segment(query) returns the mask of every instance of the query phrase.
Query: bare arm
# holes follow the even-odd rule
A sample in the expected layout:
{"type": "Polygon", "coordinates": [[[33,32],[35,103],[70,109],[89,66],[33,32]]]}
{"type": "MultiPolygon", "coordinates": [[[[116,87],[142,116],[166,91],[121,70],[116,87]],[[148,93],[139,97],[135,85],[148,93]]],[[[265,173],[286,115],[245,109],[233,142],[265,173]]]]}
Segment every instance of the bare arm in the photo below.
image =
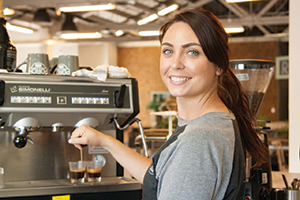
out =
{"type": "Polygon", "coordinates": [[[82,148],[80,144],[86,144],[94,146],[101,146],[110,152],[113,157],[134,177],[140,182],[142,183],[145,173],[151,163],[151,160],[136,152],[131,149],[116,139],[112,137],[102,133],[94,129],[87,125],[82,125],[74,131],[68,143],[74,144],[74,146],[80,149],[82,148]]]}

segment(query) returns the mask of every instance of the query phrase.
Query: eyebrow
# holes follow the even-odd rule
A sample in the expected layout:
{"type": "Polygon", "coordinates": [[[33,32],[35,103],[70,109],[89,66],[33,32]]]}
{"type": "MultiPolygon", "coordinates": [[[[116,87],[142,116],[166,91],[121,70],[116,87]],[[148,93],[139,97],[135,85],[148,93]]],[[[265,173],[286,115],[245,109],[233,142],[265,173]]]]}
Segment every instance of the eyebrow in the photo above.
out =
{"type": "MultiPolygon", "coordinates": [[[[181,46],[184,48],[186,48],[192,46],[200,46],[201,48],[201,45],[197,43],[188,43],[181,46]]],[[[166,42],[161,45],[162,46],[166,45],[167,46],[172,46],[170,47],[174,46],[170,43],[166,42]]]]}

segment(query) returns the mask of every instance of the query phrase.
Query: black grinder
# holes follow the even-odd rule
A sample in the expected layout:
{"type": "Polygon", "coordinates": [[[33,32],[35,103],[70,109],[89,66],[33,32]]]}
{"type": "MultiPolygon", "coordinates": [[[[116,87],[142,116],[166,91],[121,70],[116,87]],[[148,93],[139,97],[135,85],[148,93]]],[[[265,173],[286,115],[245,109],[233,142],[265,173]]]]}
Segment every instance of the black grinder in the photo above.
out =
{"type": "MultiPolygon", "coordinates": [[[[275,67],[275,63],[271,61],[261,60],[230,60],[230,66],[233,72],[241,83],[246,93],[249,98],[251,110],[254,116],[256,116],[267,89],[274,73],[275,67]]],[[[258,167],[254,167],[255,161],[250,155],[246,155],[246,184],[245,199],[250,200],[267,200],[271,199],[272,182],[271,171],[271,163],[270,158],[268,163],[263,164],[258,167]]],[[[267,127],[261,127],[260,133],[261,139],[268,148],[268,140],[267,133],[263,130],[267,127]]]]}

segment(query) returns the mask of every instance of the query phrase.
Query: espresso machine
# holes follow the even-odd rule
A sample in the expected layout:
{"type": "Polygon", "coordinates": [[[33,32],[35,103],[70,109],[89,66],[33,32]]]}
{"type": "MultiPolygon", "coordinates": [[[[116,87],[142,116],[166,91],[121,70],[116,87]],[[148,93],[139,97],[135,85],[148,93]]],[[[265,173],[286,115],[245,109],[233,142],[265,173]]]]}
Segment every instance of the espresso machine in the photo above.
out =
{"type": "MultiPolygon", "coordinates": [[[[246,93],[249,98],[251,111],[255,117],[260,106],[274,73],[275,67],[275,63],[271,61],[261,60],[230,60],[230,66],[232,70],[241,83],[246,93]]],[[[245,200],[267,200],[271,199],[272,184],[271,169],[271,163],[270,158],[268,163],[263,164],[258,167],[253,167],[256,161],[250,157],[252,156],[247,155],[246,162],[246,183],[245,200]]],[[[258,127],[260,130],[260,137],[264,144],[268,147],[268,139],[266,131],[269,127],[258,127]]]]}
{"type": "Polygon", "coordinates": [[[0,167],[4,167],[4,175],[5,187],[0,190],[0,199],[70,199],[74,200],[79,199],[141,199],[141,184],[132,178],[124,177],[124,170],[104,148],[92,146],[83,147],[82,153],[68,142],[73,130],[82,124],[86,124],[123,142],[123,129],[135,122],[140,122],[135,117],[139,112],[139,102],[137,81],[133,78],[108,79],[104,82],[92,78],[54,75],[35,75],[20,73],[0,73],[0,167]],[[96,158],[104,160],[106,164],[102,171],[102,182],[93,184],[87,183],[71,184],[68,161],[78,161],[83,157],[83,161],[90,161],[96,158]]]}

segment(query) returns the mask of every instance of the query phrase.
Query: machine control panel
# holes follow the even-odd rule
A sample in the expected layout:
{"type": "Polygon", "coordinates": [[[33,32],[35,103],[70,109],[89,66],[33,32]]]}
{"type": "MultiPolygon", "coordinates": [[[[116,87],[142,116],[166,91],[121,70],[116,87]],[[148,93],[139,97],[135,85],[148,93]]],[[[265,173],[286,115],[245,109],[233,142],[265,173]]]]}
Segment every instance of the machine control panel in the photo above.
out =
{"type": "Polygon", "coordinates": [[[132,79],[108,79],[107,83],[84,77],[62,77],[50,76],[18,75],[0,74],[1,82],[1,89],[0,94],[3,98],[0,107],[0,111],[17,112],[21,109],[31,110],[34,112],[45,112],[60,111],[65,112],[72,111],[77,112],[82,109],[89,112],[124,113],[132,113],[134,108],[134,99],[132,89],[132,79]],[[117,94],[122,94],[121,103],[117,99],[121,96],[117,94]]]}
{"type": "Polygon", "coordinates": [[[109,104],[109,98],[93,97],[72,97],[72,104],[109,104]]]}
{"type": "MultiPolygon", "coordinates": [[[[10,103],[14,104],[51,104],[52,102],[52,97],[50,96],[11,96],[11,98],[10,103]]],[[[71,97],[71,104],[109,104],[109,98],[93,97],[71,97]]],[[[56,103],[59,104],[67,104],[67,96],[57,96],[57,100],[56,103]]]]}
{"type": "Polygon", "coordinates": [[[10,103],[25,104],[27,103],[40,104],[51,104],[52,100],[52,98],[48,96],[36,96],[38,97],[32,96],[11,96],[11,100],[10,103]]]}
{"type": "Polygon", "coordinates": [[[112,117],[116,117],[119,124],[124,125],[139,113],[139,106],[137,82],[134,78],[114,79],[109,78],[104,82],[94,79],[86,77],[59,76],[49,75],[14,74],[14,73],[0,74],[0,126],[9,128],[21,120],[30,118],[36,120],[44,127],[51,127],[59,122],[66,127],[73,127],[81,123],[88,123],[84,120],[90,120],[91,125],[101,125],[107,121],[110,122],[112,117]]]}
{"type": "MultiPolygon", "coordinates": [[[[114,101],[114,94],[118,91],[121,86],[119,85],[111,85],[89,84],[85,85],[72,83],[66,83],[59,85],[56,83],[43,83],[39,84],[25,83],[8,83],[7,81],[4,103],[4,107],[28,107],[34,108],[41,107],[62,108],[63,105],[65,109],[66,108],[99,108],[103,109],[108,108],[115,108],[114,101]]],[[[128,85],[124,100],[123,109],[130,108],[130,100],[129,95],[130,89],[130,85],[128,85]]]]}

